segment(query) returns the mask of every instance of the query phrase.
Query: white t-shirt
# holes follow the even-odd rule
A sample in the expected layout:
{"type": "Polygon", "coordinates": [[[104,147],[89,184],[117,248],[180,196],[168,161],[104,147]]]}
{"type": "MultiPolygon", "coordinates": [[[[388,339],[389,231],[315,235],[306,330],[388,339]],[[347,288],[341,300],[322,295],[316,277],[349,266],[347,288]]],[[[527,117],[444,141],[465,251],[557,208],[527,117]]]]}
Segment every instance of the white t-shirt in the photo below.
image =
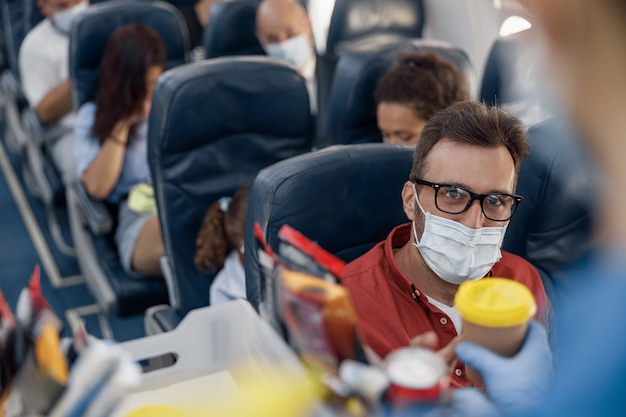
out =
{"type": "MultiPolygon", "coordinates": [[[[19,65],[21,82],[25,96],[31,107],[35,108],[47,93],[69,77],[69,36],[63,34],[54,27],[49,19],[45,18],[27,34],[22,43],[19,53],[19,65]]],[[[70,113],[59,122],[63,126],[72,127],[74,122],[74,115],[70,113]]]]}
{"type": "Polygon", "coordinates": [[[223,267],[216,276],[210,288],[210,304],[214,305],[238,299],[247,299],[246,293],[245,270],[240,260],[240,256],[238,250],[232,250],[226,258],[223,267]]]}
{"type": "Polygon", "coordinates": [[[428,296],[427,297],[429,302],[440,309],[442,311],[450,318],[457,332],[457,334],[461,334],[462,326],[462,319],[458,311],[455,306],[448,306],[428,296]]]}

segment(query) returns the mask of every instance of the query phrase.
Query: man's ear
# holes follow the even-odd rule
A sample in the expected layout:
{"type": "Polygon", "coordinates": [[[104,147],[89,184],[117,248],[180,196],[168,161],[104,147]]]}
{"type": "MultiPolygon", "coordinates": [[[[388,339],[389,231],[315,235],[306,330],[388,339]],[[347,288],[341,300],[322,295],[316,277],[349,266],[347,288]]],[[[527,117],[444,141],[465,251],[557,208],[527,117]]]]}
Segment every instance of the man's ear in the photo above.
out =
{"type": "Polygon", "coordinates": [[[416,203],[414,183],[410,181],[406,181],[404,185],[402,191],[402,195],[403,209],[406,215],[409,220],[413,221],[415,216],[416,203]]]}

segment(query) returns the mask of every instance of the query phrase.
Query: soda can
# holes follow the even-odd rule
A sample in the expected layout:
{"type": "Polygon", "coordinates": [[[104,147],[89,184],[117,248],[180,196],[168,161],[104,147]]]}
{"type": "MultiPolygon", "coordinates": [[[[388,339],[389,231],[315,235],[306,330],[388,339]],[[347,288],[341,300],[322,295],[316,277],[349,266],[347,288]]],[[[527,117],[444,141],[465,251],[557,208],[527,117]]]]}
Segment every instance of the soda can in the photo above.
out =
{"type": "Polygon", "coordinates": [[[397,403],[435,401],[439,399],[449,379],[447,375],[448,367],[442,358],[433,351],[419,347],[405,347],[394,350],[385,357],[385,369],[390,383],[385,398],[391,403],[397,403]]]}

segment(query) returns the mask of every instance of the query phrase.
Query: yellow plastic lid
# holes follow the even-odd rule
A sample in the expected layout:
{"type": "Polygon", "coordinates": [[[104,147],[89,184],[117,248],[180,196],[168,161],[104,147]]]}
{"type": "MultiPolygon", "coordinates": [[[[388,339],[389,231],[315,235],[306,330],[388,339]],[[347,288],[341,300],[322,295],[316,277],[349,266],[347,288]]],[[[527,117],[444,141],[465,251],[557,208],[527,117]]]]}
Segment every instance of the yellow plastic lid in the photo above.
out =
{"type": "Polygon", "coordinates": [[[505,278],[484,278],[476,281],[467,281],[461,284],[455,296],[455,305],[459,313],[464,320],[477,324],[490,327],[506,327],[522,324],[533,316],[537,309],[535,300],[529,289],[521,283],[505,278]]]}
{"type": "Polygon", "coordinates": [[[149,405],[140,407],[133,410],[126,414],[125,417],[188,417],[188,414],[181,410],[172,406],[166,405],[154,404],[156,405],[149,405]]]}

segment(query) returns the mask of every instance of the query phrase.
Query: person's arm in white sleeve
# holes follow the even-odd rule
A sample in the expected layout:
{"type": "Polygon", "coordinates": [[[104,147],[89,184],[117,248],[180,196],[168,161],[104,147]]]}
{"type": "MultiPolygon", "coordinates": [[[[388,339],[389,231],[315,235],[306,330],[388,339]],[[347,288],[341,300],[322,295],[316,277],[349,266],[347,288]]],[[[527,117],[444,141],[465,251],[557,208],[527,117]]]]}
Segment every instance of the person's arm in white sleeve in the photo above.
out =
{"type": "Polygon", "coordinates": [[[26,99],[37,115],[40,121],[45,124],[53,124],[57,122],[72,110],[70,83],[67,78],[60,82],[54,72],[54,66],[45,55],[38,53],[37,45],[33,45],[27,39],[20,50],[19,57],[19,63],[21,82],[26,99]]]}

